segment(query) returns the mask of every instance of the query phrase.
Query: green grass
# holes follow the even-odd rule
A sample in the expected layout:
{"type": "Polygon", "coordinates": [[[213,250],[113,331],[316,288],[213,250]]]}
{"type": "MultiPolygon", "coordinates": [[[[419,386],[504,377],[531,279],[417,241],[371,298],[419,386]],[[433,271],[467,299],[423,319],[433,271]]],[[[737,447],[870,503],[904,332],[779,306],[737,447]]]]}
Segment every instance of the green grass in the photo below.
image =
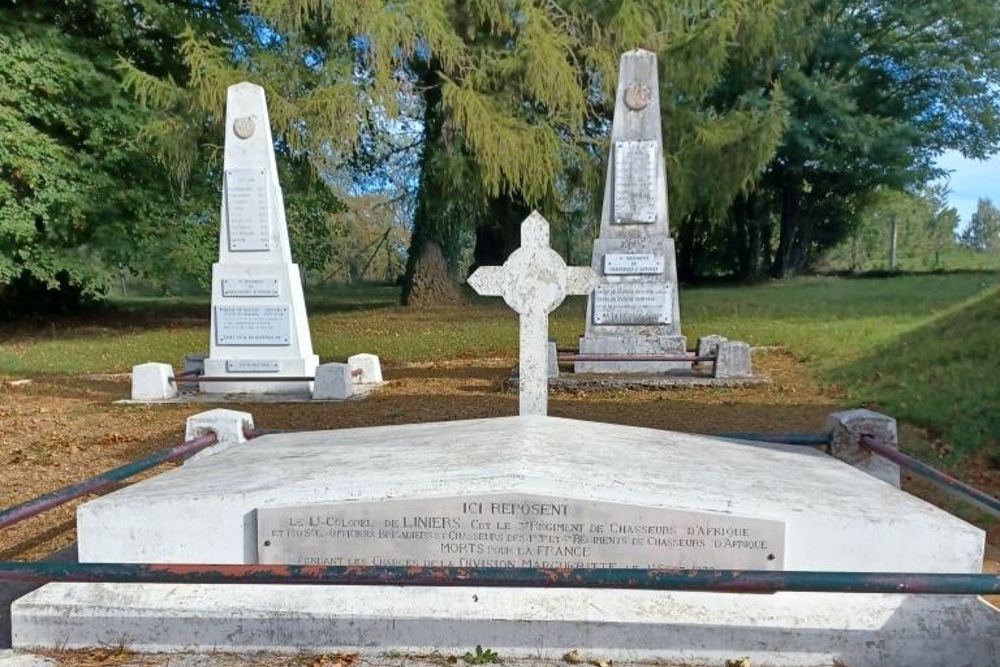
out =
{"type": "Polygon", "coordinates": [[[983,448],[988,457],[1000,456],[1000,351],[996,343],[1000,328],[1000,292],[994,290],[979,297],[960,302],[937,317],[904,332],[887,342],[830,371],[827,376],[844,387],[849,398],[906,421],[928,427],[941,434],[959,456],[983,448]]]}
{"type": "MultiPolygon", "coordinates": [[[[781,346],[813,366],[821,380],[840,386],[851,405],[869,404],[905,420],[933,428],[951,442],[967,442],[969,448],[996,442],[1000,428],[1000,351],[994,342],[1000,323],[999,274],[989,272],[892,276],[884,278],[809,278],[751,286],[681,289],[682,328],[692,344],[698,336],[716,332],[758,346],[781,346]]],[[[314,350],[325,360],[341,360],[359,351],[377,352],[386,363],[516,355],[518,318],[498,299],[472,298],[465,307],[408,309],[396,305],[398,291],[393,287],[354,286],[307,293],[314,350]]],[[[63,320],[0,332],[0,374],[9,376],[54,373],[125,373],[135,364],[153,360],[181,364],[186,353],[208,349],[209,301],[205,297],[177,299],[132,299],[115,302],[111,311],[82,320],[63,320]]],[[[550,330],[562,346],[574,347],[584,328],[584,297],[572,297],[550,317],[550,330]]]]}
{"type": "Polygon", "coordinates": [[[746,287],[696,289],[681,293],[682,322],[689,341],[707,333],[720,333],[729,337],[748,341],[755,346],[781,345],[801,359],[811,361],[821,371],[832,370],[951,310],[977,299],[1000,285],[1000,273],[959,273],[909,275],[880,278],[851,278],[817,277],[746,287]]]}
{"type": "Polygon", "coordinates": [[[1000,273],[960,273],[898,276],[882,278],[814,278],[743,288],[693,290],[681,297],[686,335],[690,337],[716,332],[757,345],[780,345],[813,366],[822,381],[839,387],[848,405],[869,407],[930,430],[951,445],[945,459],[955,462],[981,450],[988,458],[1000,455],[1000,347],[996,343],[1000,325],[1000,273]]]}

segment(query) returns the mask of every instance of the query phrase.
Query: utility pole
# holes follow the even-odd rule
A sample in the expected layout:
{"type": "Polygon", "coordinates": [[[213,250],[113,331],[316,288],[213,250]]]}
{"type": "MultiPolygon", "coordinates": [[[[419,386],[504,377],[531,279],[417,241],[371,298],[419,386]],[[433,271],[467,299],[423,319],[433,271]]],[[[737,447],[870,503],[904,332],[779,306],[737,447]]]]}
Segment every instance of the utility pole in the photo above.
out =
{"type": "Polygon", "coordinates": [[[891,231],[890,238],[890,246],[889,267],[890,271],[895,271],[897,264],[897,219],[895,213],[890,213],[890,220],[891,231]]]}

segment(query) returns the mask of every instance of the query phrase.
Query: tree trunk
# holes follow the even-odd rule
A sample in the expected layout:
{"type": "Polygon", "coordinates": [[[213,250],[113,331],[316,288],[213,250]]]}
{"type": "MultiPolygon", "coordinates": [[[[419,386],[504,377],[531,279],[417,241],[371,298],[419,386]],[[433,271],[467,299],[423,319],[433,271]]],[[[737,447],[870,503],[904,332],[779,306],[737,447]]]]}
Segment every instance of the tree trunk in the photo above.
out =
{"type": "Polygon", "coordinates": [[[718,253],[714,252],[716,240],[712,236],[713,232],[710,220],[699,210],[687,216],[677,230],[676,237],[678,280],[683,281],[692,281],[704,277],[711,269],[715,268],[711,263],[718,253]]]}
{"type": "Polygon", "coordinates": [[[508,195],[490,199],[489,206],[488,219],[476,227],[476,238],[472,265],[469,270],[469,275],[480,266],[493,266],[502,265],[514,250],[520,247],[520,225],[531,212],[530,207],[519,198],[508,195]]]}
{"type": "Polygon", "coordinates": [[[424,123],[425,132],[421,158],[419,191],[414,219],[414,224],[401,293],[401,305],[429,305],[453,303],[461,297],[451,278],[442,250],[442,237],[441,202],[443,195],[431,167],[435,153],[450,149],[443,134],[445,123],[441,106],[442,96],[436,68],[432,60],[422,77],[425,104],[424,123]]]}
{"type": "Polygon", "coordinates": [[[461,301],[460,293],[450,277],[446,259],[439,243],[429,239],[423,245],[419,255],[414,263],[405,305],[423,306],[453,304],[461,301]]]}
{"type": "Polygon", "coordinates": [[[697,223],[695,214],[690,214],[677,226],[676,237],[676,258],[678,277],[679,281],[691,281],[695,276],[696,256],[695,241],[697,223]]]}
{"type": "Polygon", "coordinates": [[[765,236],[762,228],[764,224],[757,206],[757,194],[750,194],[748,200],[749,245],[748,272],[745,278],[758,279],[763,275],[763,267],[762,254],[765,236]]]}
{"type": "Polygon", "coordinates": [[[745,280],[758,278],[761,272],[762,234],[761,228],[763,223],[758,216],[757,204],[757,196],[754,192],[740,196],[734,201],[731,211],[731,219],[734,230],[730,243],[731,255],[737,261],[734,268],[736,277],[745,280]]]}
{"type": "Polygon", "coordinates": [[[798,232],[798,213],[796,207],[796,188],[786,182],[781,191],[781,201],[779,239],[775,260],[772,266],[772,276],[776,278],[787,278],[794,274],[794,265],[793,255],[795,248],[795,238],[798,232]]]}
{"type": "Polygon", "coordinates": [[[807,211],[802,210],[802,198],[798,199],[796,232],[792,240],[791,261],[785,268],[786,276],[791,277],[801,272],[811,264],[813,251],[812,245],[815,222],[817,215],[816,206],[810,206],[807,211]]]}

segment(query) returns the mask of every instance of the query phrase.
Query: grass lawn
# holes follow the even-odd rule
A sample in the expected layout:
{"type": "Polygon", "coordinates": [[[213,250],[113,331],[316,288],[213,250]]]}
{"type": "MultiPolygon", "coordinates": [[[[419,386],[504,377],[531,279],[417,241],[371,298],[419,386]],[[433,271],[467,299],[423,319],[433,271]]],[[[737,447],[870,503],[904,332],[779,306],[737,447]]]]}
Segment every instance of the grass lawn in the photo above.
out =
{"type": "MultiPolygon", "coordinates": [[[[842,394],[845,405],[867,405],[930,429],[949,442],[950,453],[995,448],[1000,427],[1000,352],[994,342],[1000,315],[1000,272],[972,272],[869,278],[816,277],[744,287],[681,288],[682,327],[691,344],[699,336],[716,332],[758,346],[780,346],[814,369],[816,376],[842,394]]],[[[307,293],[314,350],[325,360],[340,360],[360,351],[376,352],[386,364],[516,355],[517,318],[500,299],[470,297],[468,306],[412,309],[396,306],[397,288],[385,286],[359,286],[307,293]]],[[[126,372],[135,364],[157,359],[180,365],[186,353],[207,349],[209,302],[205,299],[138,299],[115,301],[109,311],[89,318],[26,323],[1,330],[0,373],[5,376],[126,372]]],[[[571,297],[551,317],[550,330],[562,346],[574,347],[584,326],[584,297],[571,297]]]]}

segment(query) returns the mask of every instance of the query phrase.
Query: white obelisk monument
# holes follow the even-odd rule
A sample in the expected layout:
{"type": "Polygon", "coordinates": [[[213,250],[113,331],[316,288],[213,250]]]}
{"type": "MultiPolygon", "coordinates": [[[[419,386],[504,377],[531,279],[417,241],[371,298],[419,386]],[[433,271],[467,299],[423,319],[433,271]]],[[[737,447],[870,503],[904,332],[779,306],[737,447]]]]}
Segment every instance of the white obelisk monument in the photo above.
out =
{"type": "Polygon", "coordinates": [[[210,393],[310,393],[311,381],[268,381],[272,378],[306,378],[314,376],[319,357],[313,353],[299,269],[292,261],[281,188],[279,183],[264,89],[257,85],[245,82],[229,87],[227,100],[223,195],[219,241],[219,261],[213,265],[210,355],[205,361],[205,375],[264,378],[260,381],[202,382],[200,391],[210,393]]]}

